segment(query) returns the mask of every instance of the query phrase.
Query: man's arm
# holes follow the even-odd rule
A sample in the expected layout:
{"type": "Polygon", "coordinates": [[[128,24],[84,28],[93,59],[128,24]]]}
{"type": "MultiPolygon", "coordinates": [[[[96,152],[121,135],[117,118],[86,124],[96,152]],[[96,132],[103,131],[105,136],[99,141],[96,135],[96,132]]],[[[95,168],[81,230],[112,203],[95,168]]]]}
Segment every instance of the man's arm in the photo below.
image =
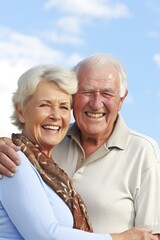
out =
{"type": "Polygon", "coordinates": [[[148,229],[142,228],[133,228],[129,229],[121,233],[117,234],[113,233],[112,235],[111,233],[112,239],[113,240],[148,240],[146,239],[155,240],[159,240],[158,237],[158,235],[155,235],[151,234],[152,231],[148,229]]]}
{"type": "Polygon", "coordinates": [[[4,138],[0,138],[0,178],[2,178],[2,175],[5,175],[9,177],[12,177],[15,172],[16,172],[17,168],[16,166],[20,164],[20,159],[17,153],[16,153],[20,148],[13,144],[11,139],[3,137],[4,138]]]}
{"type": "Polygon", "coordinates": [[[137,197],[135,207],[136,215],[135,226],[146,226],[152,229],[152,233],[156,235],[160,234],[160,206],[159,202],[160,196],[160,155],[159,146],[153,142],[152,144],[148,144],[147,149],[144,155],[144,151],[143,153],[143,169],[140,186],[139,191],[139,193],[137,190],[137,197]]]}
{"type": "Polygon", "coordinates": [[[157,236],[159,240],[160,240],[160,234],[155,234],[155,236],[157,236]]]}

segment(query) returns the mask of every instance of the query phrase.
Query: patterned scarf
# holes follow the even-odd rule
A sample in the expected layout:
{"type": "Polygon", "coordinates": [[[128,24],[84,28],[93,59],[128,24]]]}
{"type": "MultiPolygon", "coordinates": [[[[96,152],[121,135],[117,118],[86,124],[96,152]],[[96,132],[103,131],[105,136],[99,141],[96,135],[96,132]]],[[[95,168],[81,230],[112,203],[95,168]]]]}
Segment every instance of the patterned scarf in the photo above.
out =
{"type": "Polygon", "coordinates": [[[15,144],[21,147],[21,151],[23,152],[39,173],[44,181],[61,197],[63,201],[67,204],[71,211],[74,219],[74,226],[72,227],[79,229],[90,232],[93,232],[92,228],[89,222],[85,206],[80,196],[74,189],[71,181],[65,172],[54,162],[52,158],[48,158],[40,149],[38,145],[35,145],[22,134],[12,134],[12,139],[15,144]]]}

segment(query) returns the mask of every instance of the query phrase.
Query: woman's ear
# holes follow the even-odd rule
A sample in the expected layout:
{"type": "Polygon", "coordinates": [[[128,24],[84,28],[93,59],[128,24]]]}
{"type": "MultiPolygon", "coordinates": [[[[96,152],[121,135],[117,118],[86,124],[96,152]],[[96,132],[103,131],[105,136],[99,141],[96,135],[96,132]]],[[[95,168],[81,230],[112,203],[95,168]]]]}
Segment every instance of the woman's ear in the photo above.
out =
{"type": "Polygon", "coordinates": [[[16,110],[19,120],[21,123],[25,123],[25,118],[24,113],[21,106],[18,104],[16,104],[16,110]]]}

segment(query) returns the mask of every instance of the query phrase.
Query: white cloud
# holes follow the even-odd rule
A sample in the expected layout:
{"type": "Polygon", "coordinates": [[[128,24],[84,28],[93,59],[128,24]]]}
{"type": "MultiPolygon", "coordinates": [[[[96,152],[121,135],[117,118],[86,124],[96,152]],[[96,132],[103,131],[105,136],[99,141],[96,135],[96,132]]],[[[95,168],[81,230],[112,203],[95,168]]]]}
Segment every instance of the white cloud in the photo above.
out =
{"type": "Polygon", "coordinates": [[[160,53],[158,53],[153,56],[153,60],[156,64],[159,69],[160,67],[160,53]]]}
{"type": "Polygon", "coordinates": [[[54,31],[50,30],[44,32],[43,35],[44,35],[43,38],[47,40],[49,42],[61,44],[66,44],[64,45],[68,44],[72,45],[77,46],[85,44],[85,41],[80,37],[73,34],[70,34],[65,32],[61,30],[61,28],[60,28],[58,29],[56,30],[58,31],[54,31]]]}
{"type": "Polygon", "coordinates": [[[54,61],[58,63],[64,58],[63,53],[59,51],[50,48],[46,45],[39,39],[36,37],[18,33],[11,30],[7,30],[7,34],[5,34],[4,35],[5,31],[3,33],[1,30],[0,34],[3,34],[3,36],[3,40],[1,37],[0,41],[0,45],[1,59],[6,60],[13,64],[16,62],[22,65],[34,65],[39,63],[54,62],[54,61]]]}
{"type": "Polygon", "coordinates": [[[54,0],[50,1],[52,0],[47,0],[47,1],[44,5],[44,9],[47,10],[49,10],[55,6],[57,6],[58,2],[59,1],[54,0]]]}
{"type": "Polygon", "coordinates": [[[148,36],[155,39],[159,39],[160,37],[160,32],[158,31],[150,31],[149,33],[148,31],[148,36]]]}
{"type": "Polygon", "coordinates": [[[60,18],[57,21],[57,27],[60,28],[65,28],[63,29],[67,32],[73,33],[76,34],[74,33],[78,34],[81,33],[81,20],[78,18],[74,16],[68,16],[60,18]]]}
{"type": "Polygon", "coordinates": [[[82,45],[86,43],[83,37],[84,29],[90,24],[97,22],[97,20],[101,21],[106,20],[123,18],[127,18],[132,15],[127,6],[121,2],[113,3],[109,0],[74,0],[76,1],[70,0],[47,0],[44,6],[44,10],[51,10],[56,8],[56,11],[60,11],[57,20],[56,16],[52,24],[52,29],[49,29],[44,35],[49,40],[47,41],[57,42],[61,44],[82,45]]]}
{"type": "Polygon", "coordinates": [[[0,133],[1,138],[2,136],[6,136],[10,137],[10,134],[13,132],[17,132],[17,131],[16,127],[11,124],[10,117],[12,113],[11,101],[12,93],[9,89],[8,92],[1,92],[0,101],[0,106],[2,114],[1,115],[0,133]]]}
{"type": "Polygon", "coordinates": [[[1,58],[0,63],[1,68],[0,75],[0,80],[1,78],[0,85],[0,91],[1,89],[0,98],[0,108],[2,113],[1,116],[0,135],[1,136],[7,136],[9,137],[11,132],[15,132],[16,130],[16,128],[12,125],[10,120],[10,116],[12,112],[11,102],[12,94],[15,91],[17,80],[19,76],[24,70],[24,69],[16,64],[16,61],[12,66],[10,62],[11,61],[3,60],[1,58]]]}
{"type": "MultiPolygon", "coordinates": [[[[23,34],[13,31],[9,29],[0,29],[0,50],[1,54],[0,56],[0,60],[9,63],[13,66],[21,66],[21,67],[25,66],[25,68],[31,66],[38,64],[49,63],[60,65],[72,66],[76,62],[72,62],[74,60],[73,58],[74,52],[71,56],[65,54],[61,51],[48,46],[47,44],[37,37],[23,34]],[[70,61],[71,58],[73,60],[71,61],[70,61]]],[[[57,36],[57,40],[58,42],[58,38],[57,36]]],[[[81,58],[81,56],[78,57],[81,58]]]]}
{"type": "Polygon", "coordinates": [[[9,116],[10,118],[11,112],[12,114],[11,101],[12,94],[15,90],[17,85],[17,81],[20,75],[30,67],[39,64],[51,63],[53,64],[60,65],[68,67],[71,67],[81,59],[81,56],[75,53],[71,55],[66,55],[62,52],[47,46],[46,44],[36,37],[18,33],[13,31],[9,29],[1,28],[0,31],[0,64],[1,68],[0,75],[0,91],[1,89],[0,98],[0,108],[2,111],[1,117],[0,136],[10,136],[10,133],[17,131],[15,127],[11,124],[9,116]]]}
{"type": "Polygon", "coordinates": [[[75,16],[64,16],[57,19],[56,19],[51,23],[52,27],[44,31],[41,31],[40,36],[44,39],[51,43],[57,43],[58,45],[69,44],[72,46],[78,46],[86,44],[83,38],[83,28],[82,30],[83,25],[83,21],[79,18],[75,16]]]}
{"type": "Polygon", "coordinates": [[[112,2],[108,0],[75,0],[77,1],[69,0],[48,0],[44,7],[47,10],[57,7],[61,12],[78,16],[92,17],[98,18],[96,17],[103,18],[112,18],[129,17],[131,14],[128,8],[125,4],[118,2],[114,4],[110,3],[112,2]]]}

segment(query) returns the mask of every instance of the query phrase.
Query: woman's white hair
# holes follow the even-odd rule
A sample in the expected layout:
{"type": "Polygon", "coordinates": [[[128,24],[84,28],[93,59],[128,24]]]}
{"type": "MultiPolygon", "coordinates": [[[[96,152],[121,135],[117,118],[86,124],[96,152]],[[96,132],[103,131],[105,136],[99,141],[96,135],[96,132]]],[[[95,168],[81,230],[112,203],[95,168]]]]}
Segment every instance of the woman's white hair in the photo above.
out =
{"type": "Polygon", "coordinates": [[[89,65],[91,69],[92,68],[94,69],[100,67],[101,67],[109,63],[110,64],[112,64],[117,70],[119,75],[120,85],[119,93],[120,97],[123,97],[125,94],[127,90],[127,76],[123,66],[122,65],[117,59],[112,57],[112,56],[105,54],[96,54],[91,56],[87,58],[86,58],[78,63],[73,69],[75,72],[78,79],[81,70],[84,66],[89,65]]]}
{"type": "Polygon", "coordinates": [[[71,105],[72,103],[72,95],[76,93],[77,91],[78,84],[76,75],[74,71],[68,70],[65,69],[57,66],[51,65],[39,65],[34,67],[33,67],[28,70],[22,74],[18,80],[18,85],[17,89],[13,94],[12,101],[14,109],[13,113],[11,117],[12,123],[20,129],[22,129],[23,125],[19,120],[16,110],[16,105],[18,104],[23,108],[25,107],[27,103],[32,97],[35,92],[38,85],[41,81],[47,80],[57,84],[63,91],[71,95],[71,105]]]}

